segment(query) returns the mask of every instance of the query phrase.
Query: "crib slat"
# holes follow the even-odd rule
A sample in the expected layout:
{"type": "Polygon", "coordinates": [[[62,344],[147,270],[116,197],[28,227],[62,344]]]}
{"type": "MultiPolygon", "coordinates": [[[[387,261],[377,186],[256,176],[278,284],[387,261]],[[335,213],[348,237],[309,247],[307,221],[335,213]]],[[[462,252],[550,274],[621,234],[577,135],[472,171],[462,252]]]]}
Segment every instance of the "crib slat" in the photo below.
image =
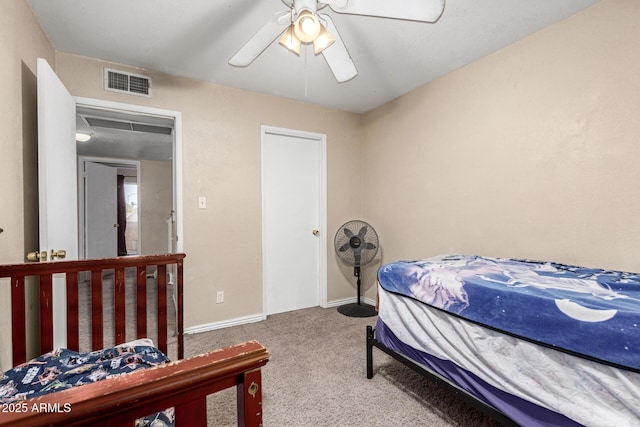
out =
{"type": "Polygon", "coordinates": [[[126,341],[125,305],[125,272],[124,268],[117,268],[115,271],[114,305],[115,327],[115,343],[121,343],[126,341]]]}
{"type": "Polygon", "coordinates": [[[158,347],[163,353],[167,354],[167,284],[166,265],[157,265],[157,290],[158,296],[157,300],[158,308],[158,347]]]}
{"type": "Polygon", "coordinates": [[[26,335],[25,296],[24,275],[17,277],[11,277],[11,284],[12,328],[12,360],[15,365],[26,362],[26,335]]]}
{"type": "Polygon", "coordinates": [[[78,276],[77,272],[69,272],[66,277],[67,313],[67,348],[74,351],[79,351],[79,315],[78,276]]]}
{"type": "Polygon", "coordinates": [[[137,338],[144,338],[148,337],[147,332],[147,295],[146,272],[147,271],[146,266],[137,266],[136,285],[136,296],[137,305],[136,303],[137,311],[136,320],[137,334],[137,338]]]}
{"type": "Polygon", "coordinates": [[[200,398],[198,399],[194,399],[181,405],[176,405],[175,410],[175,421],[176,427],[186,426],[191,427],[207,427],[207,415],[206,398],[200,398]]]}
{"type": "Polygon", "coordinates": [[[102,277],[102,270],[93,270],[91,273],[91,317],[92,351],[100,349],[104,347],[103,340],[103,300],[102,277]]]}
{"type": "Polygon", "coordinates": [[[183,261],[179,260],[177,263],[176,281],[177,307],[176,306],[177,314],[177,326],[176,331],[178,343],[178,359],[184,359],[184,337],[183,332],[184,328],[183,319],[183,261]]]}
{"type": "Polygon", "coordinates": [[[261,369],[256,369],[247,371],[242,374],[243,380],[237,386],[237,402],[238,424],[240,426],[262,425],[262,390],[261,369]]]}
{"type": "Polygon", "coordinates": [[[52,284],[52,274],[42,274],[40,277],[40,334],[40,352],[44,354],[53,350],[53,317],[52,284]]]}

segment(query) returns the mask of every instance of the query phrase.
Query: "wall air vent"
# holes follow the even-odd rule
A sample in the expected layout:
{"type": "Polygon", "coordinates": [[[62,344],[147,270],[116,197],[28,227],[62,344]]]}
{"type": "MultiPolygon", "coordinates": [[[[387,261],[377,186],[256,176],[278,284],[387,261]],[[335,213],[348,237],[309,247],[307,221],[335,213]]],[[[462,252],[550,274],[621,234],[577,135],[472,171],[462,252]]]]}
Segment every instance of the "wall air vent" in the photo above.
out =
{"type": "Polygon", "coordinates": [[[106,68],[104,70],[104,89],[108,91],[151,97],[151,78],[147,76],[124,72],[106,68]]]}

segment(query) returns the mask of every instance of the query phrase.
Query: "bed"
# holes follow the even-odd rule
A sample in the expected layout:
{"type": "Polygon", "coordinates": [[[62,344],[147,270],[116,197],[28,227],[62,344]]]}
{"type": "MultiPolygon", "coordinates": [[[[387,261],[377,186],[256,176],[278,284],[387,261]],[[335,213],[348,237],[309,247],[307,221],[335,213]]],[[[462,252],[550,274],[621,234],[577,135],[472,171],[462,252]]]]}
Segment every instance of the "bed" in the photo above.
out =
{"type": "Polygon", "coordinates": [[[262,394],[261,369],[269,360],[269,353],[259,342],[251,341],[184,359],[183,312],[183,254],[124,257],[108,259],[0,265],[0,287],[11,286],[12,357],[14,368],[5,372],[0,383],[0,426],[43,425],[150,425],[207,426],[206,396],[226,388],[237,387],[238,426],[258,426],[262,424],[262,394]],[[54,318],[59,310],[52,291],[65,287],[66,349],[54,348],[54,318]],[[32,305],[38,308],[35,316],[26,315],[32,305]],[[174,354],[177,361],[171,361],[167,354],[174,354]],[[34,335],[40,339],[34,344],[30,343],[34,335]],[[34,325],[31,317],[39,318],[34,325]]]}
{"type": "Polygon", "coordinates": [[[558,263],[461,255],[444,255],[416,261],[398,261],[381,266],[378,273],[378,318],[375,328],[367,326],[367,378],[373,378],[373,347],[378,348],[421,373],[440,382],[505,425],[552,426],[640,426],[640,274],[571,266],[558,263]]]}

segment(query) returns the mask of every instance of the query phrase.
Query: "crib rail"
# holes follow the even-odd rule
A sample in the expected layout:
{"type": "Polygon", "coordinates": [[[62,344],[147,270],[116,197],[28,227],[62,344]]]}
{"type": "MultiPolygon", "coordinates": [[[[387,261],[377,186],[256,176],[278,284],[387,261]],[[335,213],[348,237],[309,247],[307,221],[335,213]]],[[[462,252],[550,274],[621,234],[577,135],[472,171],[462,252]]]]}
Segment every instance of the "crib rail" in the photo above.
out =
{"type": "Polygon", "coordinates": [[[171,407],[175,407],[175,426],[207,426],[206,395],[231,387],[237,386],[238,426],[262,426],[262,396],[261,367],[268,363],[269,352],[256,340],[168,364],[129,373],[20,402],[24,410],[3,414],[0,420],[0,426],[73,426],[80,425],[103,426],[132,426],[134,420],[171,407]]]}
{"type": "Polygon", "coordinates": [[[177,316],[176,327],[178,354],[178,359],[184,358],[183,331],[183,263],[185,253],[161,255],[125,257],[102,259],[33,263],[9,265],[0,265],[0,278],[9,278],[11,287],[12,323],[12,354],[14,366],[26,362],[26,345],[25,278],[34,276],[39,278],[40,354],[53,350],[53,314],[55,309],[52,296],[54,275],[64,275],[66,284],[67,306],[67,347],[72,350],[79,351],[79,316],[78,303],[79,273],[89,272],[91,276],[91,345],[93,351],[104,347],[103,326],[103,303],[102,299],[103,271],[114,270],[114,323],[115,345],[125,341],[125,268],[136,268],[136,330],[137,338],[147,337],[147,267],[157,267],[157,314],[158,336],[156,346],[166,354],[167,350],[167,267],[175,265],[175,289],[177,316]]]}

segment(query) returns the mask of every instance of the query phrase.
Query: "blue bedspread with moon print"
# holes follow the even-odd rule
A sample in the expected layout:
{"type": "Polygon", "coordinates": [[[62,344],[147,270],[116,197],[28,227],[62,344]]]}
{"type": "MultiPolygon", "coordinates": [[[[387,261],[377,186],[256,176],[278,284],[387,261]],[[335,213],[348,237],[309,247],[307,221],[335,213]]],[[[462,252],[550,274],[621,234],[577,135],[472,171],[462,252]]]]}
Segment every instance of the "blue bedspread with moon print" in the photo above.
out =
{"type": "Polygon", "coordinates": [[[634,371],[640,371],[640,274],[580,267],[547,262],[460,255],[449,255],[414,261],[399,261],[382,266],[378,273],[379,283],[385,290],[407,296],[479,324],[522,338],[634,371]]]}

